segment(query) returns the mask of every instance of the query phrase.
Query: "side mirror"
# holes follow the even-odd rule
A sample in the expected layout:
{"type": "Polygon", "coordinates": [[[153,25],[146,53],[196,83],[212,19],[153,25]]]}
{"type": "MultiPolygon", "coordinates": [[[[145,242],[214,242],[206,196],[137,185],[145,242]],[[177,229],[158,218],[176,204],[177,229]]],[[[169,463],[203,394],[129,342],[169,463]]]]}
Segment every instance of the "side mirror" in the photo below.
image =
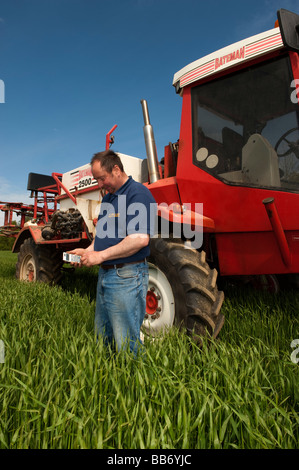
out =
{"type": "Polygon", "coordinates": [[[294,51],[299,52],[299,15],[284,9],[281,9],[277,11],[278,22],[280,29],[281,34],[284,45],[289,49],[294,51]]]}

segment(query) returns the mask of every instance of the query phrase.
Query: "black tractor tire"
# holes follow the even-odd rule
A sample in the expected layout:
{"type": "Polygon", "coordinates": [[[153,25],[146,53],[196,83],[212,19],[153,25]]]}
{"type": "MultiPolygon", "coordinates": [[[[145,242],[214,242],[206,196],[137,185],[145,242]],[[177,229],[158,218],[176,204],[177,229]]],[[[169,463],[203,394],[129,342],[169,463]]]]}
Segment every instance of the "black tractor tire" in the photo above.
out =
{"type": "Polygon", "coordinates": [[[278,293],[280,291],[280,287],[278,279],[276,275],[271,274],[268,274],[264,275],[260,275],[252,276],[250,280],[250,283],[252,287],[256,290],[260,291],[267,292],[274,295],[278,293]]]}
{"type": "Polygon", "coordinates": [[[147,311],[142,329],[144,334],[156,336],[165,328],[175,325],[186,331],[198,344],[202,344],[202,337],[216,338],[224,323],[224,317],[220,312],[224,297],[223,292],[219,291],[216,284],[218,274],[216,269],[211,269],[206,261],[206,255],[204,251],[199,252],[193,249],[186,248],[182,240],[154,238],[151,241],[151,253],[149,259],[149,288],[147,298],[147,311]]]}
{"type": "Polygon", "coordinates": [[[16,278],[23,281],[35,282],[38,281],[53,285],[58,283],[62,276],[61,269],[63,262],[61,253],[58,252],[54,246],[37,245],[32,238],[27,238],[21,246],[16,266],[16,278]]]}

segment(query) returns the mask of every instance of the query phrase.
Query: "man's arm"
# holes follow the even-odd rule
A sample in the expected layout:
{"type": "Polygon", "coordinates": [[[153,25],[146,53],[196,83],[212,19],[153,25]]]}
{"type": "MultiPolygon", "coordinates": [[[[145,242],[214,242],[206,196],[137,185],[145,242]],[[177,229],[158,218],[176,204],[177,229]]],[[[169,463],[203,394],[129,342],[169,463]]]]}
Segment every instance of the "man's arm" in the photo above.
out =
{"type": "Polygon", "coordinates": [[[77,251],[82,249],[73,250],[74,254],[79,254],[81,257],[81,264],[88,267],[101,264],[106,261],[115,259],[120,258],[124,258],[133,255],[144,247],[148,245],[149,241],[149,234],[132,234],[124,238],[121,242],[102,251],[93,251],[93,244],[89,246],[86,250],[83,250],[82,254],[77,251]]]}

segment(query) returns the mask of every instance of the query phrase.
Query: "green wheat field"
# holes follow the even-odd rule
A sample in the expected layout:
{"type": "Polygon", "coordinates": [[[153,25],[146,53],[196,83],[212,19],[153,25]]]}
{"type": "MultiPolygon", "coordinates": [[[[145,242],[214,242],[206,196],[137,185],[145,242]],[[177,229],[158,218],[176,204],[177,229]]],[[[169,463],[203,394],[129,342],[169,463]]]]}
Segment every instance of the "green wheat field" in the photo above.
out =
{"type": "Polygon", "coordinates": [[[74,273],[66,272],[59,287],[24,283],[14,280],[16,255],[2,251],[0,255],[0,338],[5,350],[4,362],[0,364],[0,449],[296,449],[299,441],[298,386],[299,363],[291,359],[292,349],[291,342],[299,336],[299,293],[295,291],[282,292],[276,296],[254,291],[248,287],[238,288],[228,286],[223,309],[226,321],[218,340],[212,343],[205,343],[201,349],[185,335],[173,328],[163,338],[153,342],[146,341],[146,355],[133,360],[126,352],[114,354],[94,338],[94,322],[96,271],[79,269],[74,273]]]}

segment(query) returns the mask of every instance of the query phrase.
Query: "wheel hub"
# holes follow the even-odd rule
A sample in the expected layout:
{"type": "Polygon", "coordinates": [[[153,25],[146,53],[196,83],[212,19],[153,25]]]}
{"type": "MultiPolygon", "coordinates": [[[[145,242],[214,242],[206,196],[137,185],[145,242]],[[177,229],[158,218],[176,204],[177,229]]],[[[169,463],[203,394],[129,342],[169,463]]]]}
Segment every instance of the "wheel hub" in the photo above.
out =
{"type": "Polygon", "coordinates": [[[146,299],[146,313],[145,318],[150,318],[154,320],[160,316],[161,308],[160,304],[159,306],[159,302],[161,299],[161,295],[157,288],[153,286],[148,290],[147,294],[146,299]]]}
{"type": "Polygon", "coordinates": [[[149,262],[149,281],[148,290],[146,298],[146,311],[142,327],[143,337],[144,335],[156,336],[166,328],[173,325],[175,311],[174,298],[172,288],[165,274],[157,267],[149,262]]]}
{"type": "Polygon", "coordinates": [[[34,280],[34,266],[32,264],[28,264],[27,267],[26,277],[29,282],[33,282],[34,280]]]}
{"type": "Polygon", "coordinates": [[[20,279],[23,280],[30,282],[34,282],[36,277],[36,270],[35,265],[33,259],[31,255],[27,255],[23,261],[21,268],[21,274],[20,279]]]}

